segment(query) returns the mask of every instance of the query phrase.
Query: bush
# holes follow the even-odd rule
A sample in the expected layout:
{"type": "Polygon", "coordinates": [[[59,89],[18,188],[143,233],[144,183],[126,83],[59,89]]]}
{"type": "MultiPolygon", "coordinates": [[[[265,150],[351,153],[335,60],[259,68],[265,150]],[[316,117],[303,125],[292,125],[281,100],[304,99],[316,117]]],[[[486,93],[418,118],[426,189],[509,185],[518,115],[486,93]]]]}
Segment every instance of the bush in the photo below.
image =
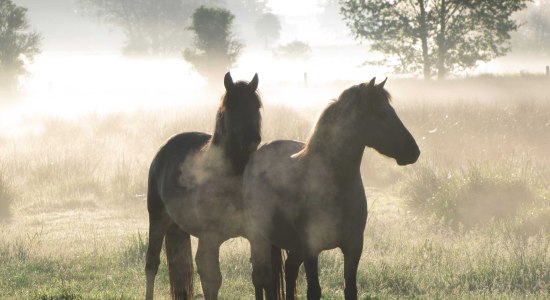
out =
{"type": "Polygon", "coordinates": [[[539,182],[541,177],[538,171],[528,164],[522,166],[512,163],[506,162],[497,166],[475,163],[464,169],[450,169],[438,168],[432,165],[422,165],[415,170],[405,183],[402,191],[408,206],[415,213],[425,215],[433,215],[455,228],[461,225],[468,229],[485,224],[492,220],[500,220],[513,217],[536,210],[537,204],[546,202],[542,196],[543,183],[539,182]]]}

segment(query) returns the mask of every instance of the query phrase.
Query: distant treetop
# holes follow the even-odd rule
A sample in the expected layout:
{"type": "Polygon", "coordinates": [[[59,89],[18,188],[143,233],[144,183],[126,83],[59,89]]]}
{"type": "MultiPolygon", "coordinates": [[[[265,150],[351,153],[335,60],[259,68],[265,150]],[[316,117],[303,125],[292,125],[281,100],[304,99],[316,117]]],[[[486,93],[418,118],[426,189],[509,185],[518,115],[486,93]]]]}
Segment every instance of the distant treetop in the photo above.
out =
{"type": "Polygon", "coordinates": [[[35,31],[31,30],[26,14],[28,9],[16,5],[10,0],[0,0],[0,90],[4,91],[17,89],[20,77],[28,75],[27,66],[40,51],[41,35],[35,31]]]}
{"type": "Polygon", "coordinates": [[[517,30],[519,26],[518,22],[512,18],[512,14],[525,8],[529,0],[501,0],[497,1],[475,0],[395,0],[391,1],[379,0],[341,0],[341,14],[357,39],[368,41],[372,50],[386,54],[385,64],[393,66],[396,71],[404,73],[415,73],[422,70],[425,78],[431,78],[433,74],[437,74],[438,78],[443,79],[451,72],[475,67],[478,62],[488,61],[505,54],[510,50],[510,32],[517,30]]]}

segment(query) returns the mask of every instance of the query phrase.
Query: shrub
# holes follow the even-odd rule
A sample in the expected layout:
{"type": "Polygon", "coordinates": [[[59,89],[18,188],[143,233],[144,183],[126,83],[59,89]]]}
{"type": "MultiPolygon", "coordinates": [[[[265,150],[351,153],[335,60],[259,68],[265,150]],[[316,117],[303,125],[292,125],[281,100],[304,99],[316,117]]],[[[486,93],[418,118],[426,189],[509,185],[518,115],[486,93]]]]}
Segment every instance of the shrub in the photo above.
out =
{"type": "Polygon", "coordinates": [[[518,216],[520,212],[526,213],[544,198],[540,196],[542,184],[538,181],[540,176],[534,168],[528,164],[519,167],[516,163],[505,162],[499,165],[489,165],[477,163],[470,164],[468,168],[456,169],[445,169],[430,165],[422,165],[415,169],[406,181],[402,190],[408,207],[416,214],[431,215],[444,220],[443,224],[448,224],[456,228],[462,224],[466,229],[485,224],[492,220],[497,220],[518,216]]]}

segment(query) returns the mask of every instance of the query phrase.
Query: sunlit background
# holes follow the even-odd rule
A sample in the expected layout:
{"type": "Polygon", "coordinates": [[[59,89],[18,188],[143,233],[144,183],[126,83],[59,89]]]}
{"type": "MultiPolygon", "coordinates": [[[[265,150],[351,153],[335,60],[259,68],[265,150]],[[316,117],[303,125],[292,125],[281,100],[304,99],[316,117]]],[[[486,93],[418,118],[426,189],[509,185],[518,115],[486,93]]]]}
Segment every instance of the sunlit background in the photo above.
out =
{"type": "MultiPolygon", "coordinates": [[[[14,2],[29,8],[28,15],[32,27],[39,29],[43,36],[43,51],[29,68],[31,75],[25,79],[24,90],[20,101],[1,112],[0,125],[3,130],[20,130],[31,116],[46,114],[67,117],[73,117],[87,113],[99,113],[148,108],[214,100],[210,98],[223,92],[222,80],[217,90],[205,95],[205,82],[181,56],[161,59],[140,59],[125,57],[120,52],[123,37],[117,29],[80,14],[74,1],[64,1],[18,0],[14,2]]],[[[268,96],[265,101],[299,106],[314,101],[326,101],[337,96],[336,90],[333,94],[317,95],[316,88],[337,82],[362,82],[374,76],[395,78],[403,77],[382,66],[363,65],[364,61],[381,55],[369,53],[368,44],[361,44],[354,39],[342,20],[334,17],[335,11],[329,20],[318,1],[279,1],[271,0],[266,3],[282,20],[280,43],[296,40],[305,40],[312,49],[312,56],[306,60],[277,59],[270,50],[254,44],[245,47],[235,66],[231,70],[234,78],[248,80],[257,72],[260,76],[260,90],[268,96]],[[281,84],[303,84],[307,72],[308,93],[298,93],[294,88],[286,95],[280,92],[281,84]]],[[[544,72],[545,60],[540,57],[517,57],[512,54],[480,65],[464,74],[492,73],[496,74],[539,73],[544,72]]],[[[234,30],[238,38],[241,27],[234,30]]]]}

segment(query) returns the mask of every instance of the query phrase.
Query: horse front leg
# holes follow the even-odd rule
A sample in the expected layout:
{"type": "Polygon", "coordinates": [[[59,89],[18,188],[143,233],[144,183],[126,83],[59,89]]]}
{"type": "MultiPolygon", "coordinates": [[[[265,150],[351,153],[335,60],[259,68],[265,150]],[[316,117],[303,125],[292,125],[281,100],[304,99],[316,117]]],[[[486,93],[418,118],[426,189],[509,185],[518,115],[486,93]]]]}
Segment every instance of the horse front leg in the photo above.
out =
{"type": "Polygon", "coordinates": [[[312,253],[307,251],[304,253],[309,253],[304,256],[304,265],[306,273],[307,287],[307,300],[317,300],[321,298],[321,289],[319,281],[318,266],[318,257],[319,253],[312,253]]]}
{"type": "Polygon", "coordinates": [[[218,297],[218,293],[222,283],[222,278],[219,261],[219,250],[223,240],[217,238],[201,237],[199,239],[196,257],[197,270],[201,281],[204,297],[207,300],[216,300],[218,297]]]}
{"type": "Polygon", "coordinates": [[[362,236],[356,240],[354,240],[351,244],[341,248],[344,256],[344,268],[345,288],[344,292],[346,300],[357,300],[357,285],[356,280],[358,267],[360,259],[362,253],[363,243],[363,238],[362,236]]]}

